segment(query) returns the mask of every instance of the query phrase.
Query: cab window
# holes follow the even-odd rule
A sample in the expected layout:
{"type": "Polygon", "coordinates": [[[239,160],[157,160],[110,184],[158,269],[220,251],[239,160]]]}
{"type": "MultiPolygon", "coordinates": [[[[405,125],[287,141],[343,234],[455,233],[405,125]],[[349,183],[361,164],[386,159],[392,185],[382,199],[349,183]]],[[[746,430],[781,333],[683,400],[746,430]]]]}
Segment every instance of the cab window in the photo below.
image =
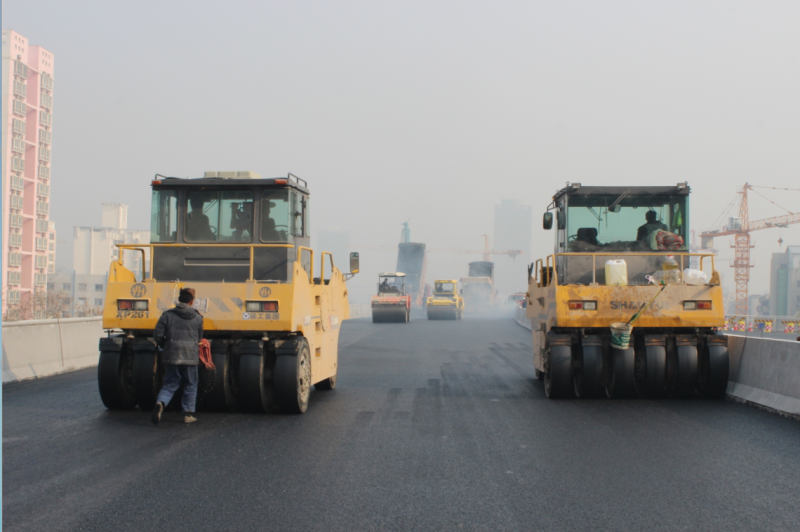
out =
{"type": "Polygon", "coordinates": [[[190,242],[252,242],[253,224],[253,193],[249,191],[215,191],[200,190],[188,192],[185,235],[186,240],[190,242]]]}
{"type": "Polygon", "coordinates": [[[260,238],[262,242],[288,242],[290,235],[290,214],[289,189],[278,189],[276,190],[266,190],[262,192],[261,209],[261,227],[260,238]]]}
{"type": "Polygon", "coordinates": [[[151,219],[151,229],[150,242],[154,243],[163,242],[175,242],[177,238],[177,191],[173,190],[153,190],[152,198],[151,219]]]}

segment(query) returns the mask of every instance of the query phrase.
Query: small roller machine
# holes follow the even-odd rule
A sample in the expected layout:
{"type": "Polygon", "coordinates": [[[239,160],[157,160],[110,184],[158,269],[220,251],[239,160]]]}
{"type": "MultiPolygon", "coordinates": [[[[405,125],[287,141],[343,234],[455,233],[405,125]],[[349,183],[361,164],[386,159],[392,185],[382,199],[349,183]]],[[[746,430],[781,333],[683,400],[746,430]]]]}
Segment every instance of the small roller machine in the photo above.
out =
{"type": "Polygon", "coordinates": [[[373,297],[371,302],[372,314],[373,323],[405,323],[409,321],[410,316],[411,296],[405,292],[405,274],[400,272],[379,273],[378,293],[373,297]]]}
{"type": "Polygon", "coordinates": [[[457,280],[436,280],[434,283],[434,294],[426,300],[426,304],[427,316],[429,320],[456,320],[462,318],[464,305],[464,301],[457,291],[457,280]]]}

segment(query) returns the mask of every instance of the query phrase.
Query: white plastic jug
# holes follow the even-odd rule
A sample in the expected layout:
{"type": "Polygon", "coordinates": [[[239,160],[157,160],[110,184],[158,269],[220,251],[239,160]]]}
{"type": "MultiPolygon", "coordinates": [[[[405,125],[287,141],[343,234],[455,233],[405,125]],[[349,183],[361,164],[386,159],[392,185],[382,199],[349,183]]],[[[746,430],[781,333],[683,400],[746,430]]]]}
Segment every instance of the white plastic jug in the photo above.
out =
{"type": "Polygon", "coordinates": [[[707,274],[704,271],[693,269],[688,268],[683,271],[683,278],[685,283],[689,285],[702,285],[707,284],[708,280],[707,274]]]}
{"type": "Polygon", "coordinates": [[[605,284],[611,286],[628,286],[627,267],[626,262],[621,259],[619,260],[608,260],[605,264],[605,284]]]}

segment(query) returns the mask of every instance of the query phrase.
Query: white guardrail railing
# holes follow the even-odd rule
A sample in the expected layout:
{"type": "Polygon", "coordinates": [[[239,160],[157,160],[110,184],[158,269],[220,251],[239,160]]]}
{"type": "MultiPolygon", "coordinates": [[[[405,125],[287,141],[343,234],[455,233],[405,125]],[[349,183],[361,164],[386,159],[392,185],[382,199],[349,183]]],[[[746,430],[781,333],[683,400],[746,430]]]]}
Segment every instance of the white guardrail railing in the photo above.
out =
{"type": "Polygon", "coordinates": [[[777,333],[800,333],[800,318],[796,317],[768,316],[726,316],[725,321],[725,326],[721,329],[727,331],[777,333]]]}

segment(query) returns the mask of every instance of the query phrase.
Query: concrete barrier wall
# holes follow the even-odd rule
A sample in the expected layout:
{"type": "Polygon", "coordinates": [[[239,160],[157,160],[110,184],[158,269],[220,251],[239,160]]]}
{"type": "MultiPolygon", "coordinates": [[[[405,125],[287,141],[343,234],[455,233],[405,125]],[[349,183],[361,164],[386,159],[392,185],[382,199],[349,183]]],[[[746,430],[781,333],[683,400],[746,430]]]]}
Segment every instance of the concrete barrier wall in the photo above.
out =
{"type": "Polygon", "coordinates": [[[526,316],[526,308],[515,308],[515,319],[518,324],[530,330],[532,330],[531,320],[526,316]]]}
{"type": "Polygon", "coordinates": [[[760,405],[794,417],[800,417],[800,342],[783,340],[736,336],[729,336],[730,373],[727,393],[732,398],[760,405]]]}
{"type": "Polygon", "coordinates": [[[104,335],[101,316],[89,318],[73,318],[57,320],[37,320],[2,323],[2,383],[11,382],[41,377],[92,366],[98,364],[98,339],[104,335]]]}
{"type": "MultiPolygon", "coordinates": [[[[57,320],[36,320],[2,323],[2,382],[12,382],[47,376],[97,365],[99,358],[98,344],[100,338],[104,336],[101,317],[73,318],[57,320]]],[[[350,309],[351,318],[362,318],[371,316],[370,304],[351,304],[350,309]]]]}
{"type": "Polygon", "coordinates": [[[371,304],[350,304],[350,319],[367,318],[371,317],[371,304]]]}

